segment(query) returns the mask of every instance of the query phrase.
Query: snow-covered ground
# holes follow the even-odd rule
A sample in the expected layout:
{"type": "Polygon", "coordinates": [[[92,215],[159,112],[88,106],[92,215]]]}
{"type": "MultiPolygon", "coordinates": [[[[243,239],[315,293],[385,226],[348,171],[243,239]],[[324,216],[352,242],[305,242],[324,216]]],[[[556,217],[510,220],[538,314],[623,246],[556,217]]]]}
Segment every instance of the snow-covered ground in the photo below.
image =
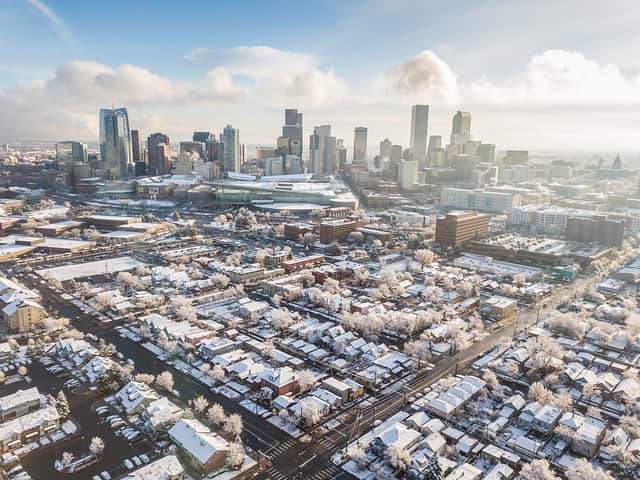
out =
{"type": "Polygon", "coordinates": [[[65,281],[77,278],[116,273],[123,271],[127,271],[132,270],[144,263],[128,256],[124,256],[97,261],[62,266],[39,270],[36,273],[44,278],[53,278],[61,281],[65,281]]]}
{"type": "Polygon", "coordinates": [[[268,418],[267,421],[278,428],[284,431],[293,437],[298,438],[302,436],[304,432],[303,432],[290,422],[286,421],[275,415],[268,418]]]}

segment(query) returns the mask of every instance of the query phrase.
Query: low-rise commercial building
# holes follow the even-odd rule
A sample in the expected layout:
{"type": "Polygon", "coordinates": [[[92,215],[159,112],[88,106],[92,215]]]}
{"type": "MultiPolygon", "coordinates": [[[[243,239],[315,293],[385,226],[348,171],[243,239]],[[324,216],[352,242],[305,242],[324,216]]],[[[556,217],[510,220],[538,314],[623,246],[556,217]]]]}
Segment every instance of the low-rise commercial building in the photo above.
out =
{"type": "Polygon", "coordinates": [[[474,239],[484,238],[488,235],[489,215],[471,211],[454,211],[448,213],[446,216],[437,218],[436,223],[436,232],[435,239],[437,243],[444,247],[455,247],[474,239]]]}

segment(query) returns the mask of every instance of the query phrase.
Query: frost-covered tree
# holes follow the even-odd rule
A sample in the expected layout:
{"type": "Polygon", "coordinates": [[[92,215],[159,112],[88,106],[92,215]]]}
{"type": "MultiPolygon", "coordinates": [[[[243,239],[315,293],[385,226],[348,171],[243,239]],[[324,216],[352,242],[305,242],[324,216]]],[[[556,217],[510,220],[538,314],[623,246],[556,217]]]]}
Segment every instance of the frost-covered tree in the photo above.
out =
{"type": "Polygon", "coordinates": [[[321,412],[316,402],[313,401],[308,398],[305,398],[299,402],[300,408],[300,413],[302,418],[306,421],[307,425],[314,425],[320,421],[321,417],[321,412]]]}
{"type": "Polygon", "coordinates": [[[156,384],[162,389],[167,391],[171,391],[173,389],[174,381],[173,375],[168,371],[164,371],[156,377],[156,384]]]}
{"type": "Polygon", "coordinates": [[[304,370],[297,374],[297,380],[300,391],[304,393],[311,389],[316,383],[316,376],[310,370],[304,370]]]}
{"type": "Polygon", "coordinates": [[[135,375],[134,380],[138,382],[150,385],[155,381],[155,376],[151,374],[140,373],[135,375]]]}
{"type": "Polygon", "coordinates": [[[243,424],[242,419],[239,414],[232,414],[227,417],[224,423],[223,429],[225,433],[235,438],[239,436],[242,432],[243,428],[243,424]]]}
{"type": "Polygon", "coordinates": [[[272,310],[271,315],[271,320],[272,326],[278,330],[286,330],[293,322],[293,317],[291,312],[285,308],[280,308],[272,310]]]}
{"type": "Polygon", "coordinates": [[[529,389],[528,396],[529,400],[538,402],[542,404],[550,403],[554,397],[553,392],[546,388],[542,382],[534,382],[529,389]]]}
{"type": "Polygon", "coordinates": [[[207,409],[207,417],[211,424],[215,426],[219,426],[224,422],[226,418],[226,414],[222,406],[218,403],[214,403],[207,409]]]}
{"type": "Polygon", "coordinates": [[[532,480],[558,480],[558,477],[554,474],[550,468],[548,461],[541,459],[539,459],[524,465],[520,471],[520,475],[523,479],[532,480]]]}
{"type": "Polygon", "coordinates": [[[233,469],[237,469],[241,467],[244,461],[245,456],[245,452],[242,443],[238,441],[234,441],[229,444],[229,448],[226,460],[228,465],[233,469]]]}
{"type": "Polygon", "coordinates": [[[74,454],[70,452],[63,452],[62,457],[62,465],[65,467],[69,467],[73,462],[75,458],[74,454]]]}
{"type": "Polygon", "coordinates": [[[222,381],[226,376],[226,374],[224,369],[220,364],[216,364],[209,370],[209,375],[213,380],[218,381],[222,381]]]}
{"type": "Polygon", "coordinates": [[[208,402],[206,398],[201,395],[192,400],[192,406],[194,410],[197,414],[202,414],[208,406],[208,402]]]}
{"type": "Polygon", "coordinates": [[[409,466],[411,462],[411,458],[408,450],[399,447],[395,445],[392,445],[386,449],[385,454],[387,458],[389,465],[395,469],[400,471],[404,471],[409,466]]]}
{"type": "Polygon", "coordinates": [[[609,473],[595,467],[593,463],[583,458],[579,458],[572,467],[566,471],[566,476],[567,480],[615,480],[609,473]]]}
{"type": "Polygon", "coordinates": [[[105,444],[101,437],[96,436],[91,439],[91,442],[89,448],[90,453],[94,455],[95,456],[99,456],[103,453],[105,448],[105,444]]]}
{"type": "Polygon", "coordinates": [[[63,390],[60,390],[57,395],[56,400],[56,408],[60,417],[65,418],[70,414],[70,407],[67,399],[65,394],[63,390]]]}
{"type": "Polygon", "coordinates": [[[414,256],[416,261],[420,264],[423,270],[425,267],[433,262],[435,258],[435,254],[431,250],[425,249],[420,249],[416,251],[414,256]]]}

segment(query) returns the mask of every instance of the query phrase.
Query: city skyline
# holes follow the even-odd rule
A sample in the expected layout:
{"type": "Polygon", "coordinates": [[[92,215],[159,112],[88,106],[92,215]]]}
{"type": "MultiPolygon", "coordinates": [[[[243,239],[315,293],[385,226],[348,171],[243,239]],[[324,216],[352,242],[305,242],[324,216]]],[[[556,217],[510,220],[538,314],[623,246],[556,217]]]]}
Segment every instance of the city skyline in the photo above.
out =
{"type": "MultiPolygon", "coordinates": [[[[305,125],[332,124],[335,136],[349,141],[356,125],[367,124],[369,148],[387,136],[396,144],[409,145],[407,109],[414,104],[430,104],[430,133],[448,138],[452,113],[461,110],[474,114],[474,133],[504,148],[527,148],[531,150],[636,151],[633,135],[639,120],[633,109],[640,101],[637,62],[624,45],[633,45],[636,14],[617,9],[602,18],[594,2],[563,2],[562,6],[546,4],[548,17],[575,14],[577,23],[599,22],[600,27],[587,38],[573,24],[551,24],[521,1],[499,10],[493,3],[479,7],[461,1],[455,36],[448,29],[455,20],[437,3],[405,2],[395,8],[383,2],[365,10],[359,43],[347,29],[362,13],[356,2],[348,6],[329,1],[319,19],[339,26],[328,40],[313,25],[302,36],[299,25],[282,35],[266,25],[278,6],[226,6],[210,12],[193,4],[204,15],[223,15],[228,21],[214,34],[169,35],[171,43],[145,25],[133,30],[129,19],[121,19],[120,35],[109,42],[96,42],[111,20],[89,6],[54,5],[33,0],[16,4],[4,1],[0,7],[11,21],[5,32],[3,78],[0,82],[0,141],[44,140],[53,142],[71,138],[91,143],[98,140],[96,110],[109,104],[128,107],[132,125],[144,135],[161,130],[173,138],[187,140],[194,129],[218,131],[229,122],[241,129],[245,143],[271,145],[282,124],[282,108],[291,104],[305,112],[305,125]],[[530,33],[532,38],[510,42],[505,47],[502,35],[486,34],[483,38],[475,25],[482,18],[500,21],[503,35],[530,33]],[[389,34],[377,39],[372,30],[386,18],[389,34]],[[142,34],[150,41],[134,41],[142,34]],[[403,34],[391,20],[403,25],[403,34]],[[344,49],[340,40],[354,46],[344,49]],[[423,24],[412,18],[423,16],[423,24]],[[614,32],[618,41],[608,38],[614,32]]],[[[157,13],[159,22],[181,27],[188,23],[188,12],[168,7],[157,13]]],[[[299,14],[309,6],[286,3],[285,19],[299,14]]]]}

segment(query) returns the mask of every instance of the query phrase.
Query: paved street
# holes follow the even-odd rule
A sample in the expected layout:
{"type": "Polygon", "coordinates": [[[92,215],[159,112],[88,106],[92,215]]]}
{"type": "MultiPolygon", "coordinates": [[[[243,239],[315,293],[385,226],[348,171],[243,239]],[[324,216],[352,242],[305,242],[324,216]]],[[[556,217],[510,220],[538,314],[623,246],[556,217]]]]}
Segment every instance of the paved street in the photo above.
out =
{"type": "MultiPolygon", "coordinates": [[[[310,478],[316,480],[352,478],[331,463],[331,457],[345,445],[347,438],[351,441],[371,428],[376,420],[383,420],[403,409],[409,397],[447,375],[464,371],[474,359],[498,345],[511,342],[516,325],[519,331],[536,321],[538,309],[528,309],[518,315],[517,324],[513,321],[494,325],[492,333],[455,356],[441,360],[432,371],[419,373],[405,382],[398,382],[396,390],[378,396],[373,403],[364,407],[355,404],[338,415],[342,423],[328,433],[319,433],[326,422],[315,427],[311,433],[314,440],[305,445],[227,398],[213,393],[207,388],[190,377],[158,360],[155,355],[131,340],[122,337],[114,330],[115,324],[100,325],[74,305],[60,298],[59,294],[46,285],[26,275],[21,275],[20,280],[30,287],[39,290],[51,307],[72,320],[73,325],[81,331],[94,334],[108,342],[113,343],[124,356],[133,360],[138,371],[156,375],[168,369],[174,374],[175,388],[182,400],[187,401],[202,394],[211,402],[218,402],[229,412],[240,413],[244,422],[243,442],[256,452],[268,452],[272,463],[270,468],[259,474],[257,478],[279,480],[298,478],[310,478]]],[[[547,310],[555,308],[561,295],[583,288],[593,280],[581,279],[574,284],[558,287],[553,298],[546,301],[547,310]]]]}

